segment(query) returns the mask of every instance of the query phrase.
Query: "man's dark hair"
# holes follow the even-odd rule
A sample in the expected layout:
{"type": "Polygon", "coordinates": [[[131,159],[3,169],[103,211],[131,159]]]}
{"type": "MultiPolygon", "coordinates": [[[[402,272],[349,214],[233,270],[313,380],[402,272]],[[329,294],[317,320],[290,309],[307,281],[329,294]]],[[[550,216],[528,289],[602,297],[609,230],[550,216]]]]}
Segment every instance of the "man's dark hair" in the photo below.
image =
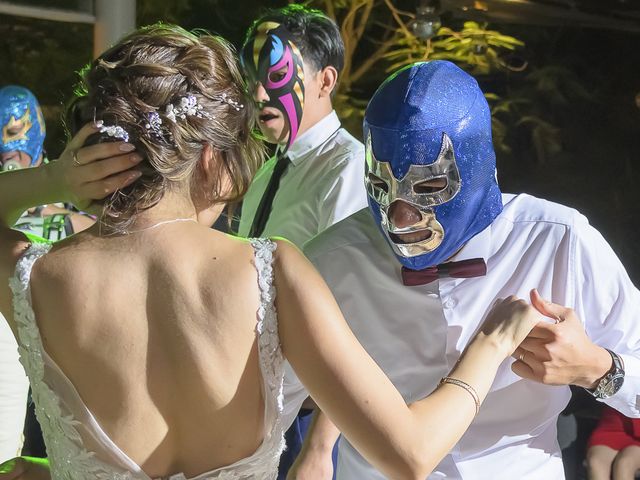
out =
{"type": "Polygon", "coordinates": [[[340,73],[344,65],[344,46],[339,29],[334,21],[319,10],[313,9],[297,4],[292,4],[283,8],[266,10],[259,18],[255,20],[247,32],[244,43],[245,45],[254,36],[257,26],[266,21],[274,21],[284,25],[291,34],[294,41],[305,61],[312,65],[316,70],[320,70],[328,66],[332,66],[340,73]]]}

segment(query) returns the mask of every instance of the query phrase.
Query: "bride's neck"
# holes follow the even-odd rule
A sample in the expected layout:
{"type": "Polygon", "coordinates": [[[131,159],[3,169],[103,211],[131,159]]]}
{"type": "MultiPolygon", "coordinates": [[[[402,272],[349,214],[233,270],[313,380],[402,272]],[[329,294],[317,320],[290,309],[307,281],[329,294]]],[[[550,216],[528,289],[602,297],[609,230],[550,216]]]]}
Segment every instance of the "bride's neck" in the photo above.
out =
{"type": "MultiPolygon", "coordinates": [[[[192,201],[183,195],[172,192],[166,192],[158,203],[152,207],[137,214],[130,223],[127,223],[126,232],[133,232],[148,229],[156,225],[177,220],[184,220],[188,219],[197,220],[197,211],[192,201]]],[[[102,231],[118,231],[119,227],[108,224],[108,220],[100,220],[102,224],[102,231]]]]}

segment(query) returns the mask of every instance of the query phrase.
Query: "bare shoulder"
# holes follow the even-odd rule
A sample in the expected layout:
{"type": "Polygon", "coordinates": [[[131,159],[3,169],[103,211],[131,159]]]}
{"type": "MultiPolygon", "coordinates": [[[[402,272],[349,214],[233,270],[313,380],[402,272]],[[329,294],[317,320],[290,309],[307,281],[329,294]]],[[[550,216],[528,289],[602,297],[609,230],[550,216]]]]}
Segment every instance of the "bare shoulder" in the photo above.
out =
{"type": "Polygon", "coordinates": [[[9,229],[4,229],[0,235],[0,281],[2,286],[0,288],[0,311],[9,322],[12,327],[11,322],[13,316],[11,296],[11,292],[9,288],[9,279],[14,275],[16,264],[20,257],[27,249],[31,243],[29,239],[24,233],[9,229]]]}
{"type": "Polygon", "coordinates": [[[274,237],[271,239],[276,244],[276,248],[274,256],[274,267],[277,272],[281,272],[287,276],[293,274],[309,265],[309,263],[300,249],[287,239],[280,237],[274,237]]]}
{"type": "Polygon", "coordinates": [[[2,234],[0,236],[0,268],[6,268],[9,270],[13,271],[16,263],[19,258],[29,246],[31,242],[27,235],[22,232],[16,230],[3,228],[2,234]]]}

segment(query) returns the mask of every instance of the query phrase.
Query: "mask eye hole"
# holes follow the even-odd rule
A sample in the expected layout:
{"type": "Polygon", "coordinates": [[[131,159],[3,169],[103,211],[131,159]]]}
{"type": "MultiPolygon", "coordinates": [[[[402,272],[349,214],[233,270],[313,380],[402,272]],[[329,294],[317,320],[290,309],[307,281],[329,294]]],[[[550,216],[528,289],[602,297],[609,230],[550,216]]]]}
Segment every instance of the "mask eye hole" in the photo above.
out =
{"type": "Polygon", "coordinates": [[[25,126],[23,121],[19,120],[17,121],[7,128],[7,132],[8,134],[13,136],[17,135],[21,133],[25,126]]]}
{"type": "Polygon", "coordinates": [[[268,77],[269,81],[273,83],[277,83],[283,80],[285,77],[288,71],[288,67],[286,66],[274,71],[268,73],[268,77]]]}
{"type": "Polygon", "coordinates": [[[374,188],[382,190],[385,194],[389,192],[389,188],[386,182],[379,177],[371,173],[368,174],[368,179],[370,183],[374,188]]]}
{"type": "Polygon", "coordinates": [[[448,183],[446,178],[436,178],[420,182],[413,185],[413,189],[416,194],[431,194],[439,192],[443,190],[447,187],[448,183]]]}

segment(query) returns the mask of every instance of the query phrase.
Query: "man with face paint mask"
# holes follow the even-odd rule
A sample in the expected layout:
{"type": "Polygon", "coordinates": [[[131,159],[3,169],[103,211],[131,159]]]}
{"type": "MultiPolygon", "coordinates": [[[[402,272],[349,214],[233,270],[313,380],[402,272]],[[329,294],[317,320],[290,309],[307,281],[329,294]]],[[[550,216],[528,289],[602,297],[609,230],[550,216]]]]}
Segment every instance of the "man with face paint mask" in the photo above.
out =
{"type": "MultiPolygon", "coordinates": [[[[365,114],[366,186],[370,205],[327,230],[305,246],[305,251],[329,285],[354,333],[409,403],[430,393],[458,360],[461,352],[497,298],[513,295],[530,298],[540,314],[540,322],[510,360],[501,366],[494,384],[471,427],[428,479],[564,479],[564,472],[556,432],[556,418],[569,401],[569,384],[585,387],[594,397],[630,417],[640,417],[640,322],[636,322],[640,296],[612,249],[576,210],[529,196],[501,194],[496,180],[490,110],[475,80],[450,62],[434,61],[406,66],[386,80],[369,103],[365,114]]],[[[338,480],[384,479],[344,440],[339,445],[338,480]]],[[[330,444],[331,438],[318,438],[314,431],[310,445],[330,444]]]]}
{"type": "Polygon", "coordinates": [[[342,128],[333,107],[331,98],[344,62],[344,49],[338,28],[333,21],[320,12],[296,4],[282,9],[270,11],[255,21],[249,30],[241,55],[242,65],[258,106],[258,125],[266,141],[277,145],[276,155],[258,172],[243,202],[239,234],[245,236],[283,236],[299,246],[329,226],[366,205],[366,194],[361,182],[363,145],[342,128]]]}
{"type": "MultiPolygon", "coordinates": [[[[367,198],[362,181],[364,166],[361,159],[364,154],[363,145],[343,129],[332,105],[332,98],[344,60],[344,47],[337,25],[321,12],[298,5],[265,12],[249,29],[241,54],[241,62],[258,107],[258,126],[266,141],[277,146],[275,155],[258,172],[243,201],[239,230],[240,236],[283,236],[300,247],[307,241],[333,224],[366,206],[367,198]]],[[[291,464],[299,452],[303,436],[311,417],[306,410],[287,433],[287,448],[280,466],[279,478],[284,480],[291,464]]],[[[303,397],[287,396],[287,384],[298,385],[290,371],[285,386],[285,408],[298,409],[303,397]]],[[[328,461],[329,477],[332,466],[328,461]]],[[[317,473],[318,465],[311,468],[317,473]]]]}

